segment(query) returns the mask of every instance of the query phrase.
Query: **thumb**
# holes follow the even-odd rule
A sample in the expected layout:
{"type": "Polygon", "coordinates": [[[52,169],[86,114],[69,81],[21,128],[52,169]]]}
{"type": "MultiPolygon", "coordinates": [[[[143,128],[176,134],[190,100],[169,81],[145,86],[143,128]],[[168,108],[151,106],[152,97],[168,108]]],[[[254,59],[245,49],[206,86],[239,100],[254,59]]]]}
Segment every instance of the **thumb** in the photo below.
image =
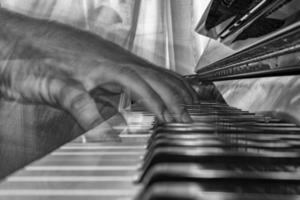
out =
{"type": "Polygon", "coordinates": [[[49,94],[54,101],[56,105],[64,109],[70,113],[84,130],[90,130],[104,121],[97,108],[97,105],[89,94],[84,88],[82,84],[72,80],[52,79],[49,85],[50,94],[49,94]]]}

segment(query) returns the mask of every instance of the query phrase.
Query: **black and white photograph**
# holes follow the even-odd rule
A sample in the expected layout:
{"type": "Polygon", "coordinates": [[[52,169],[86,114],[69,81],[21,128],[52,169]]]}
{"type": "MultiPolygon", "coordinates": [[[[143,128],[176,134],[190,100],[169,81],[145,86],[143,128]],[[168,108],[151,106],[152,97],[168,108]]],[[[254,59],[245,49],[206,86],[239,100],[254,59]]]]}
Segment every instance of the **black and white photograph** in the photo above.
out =
{"type": "Polygon", "coordinates": [[[300,0],[0,0],[0,200],[300,200],[300,0]]]}

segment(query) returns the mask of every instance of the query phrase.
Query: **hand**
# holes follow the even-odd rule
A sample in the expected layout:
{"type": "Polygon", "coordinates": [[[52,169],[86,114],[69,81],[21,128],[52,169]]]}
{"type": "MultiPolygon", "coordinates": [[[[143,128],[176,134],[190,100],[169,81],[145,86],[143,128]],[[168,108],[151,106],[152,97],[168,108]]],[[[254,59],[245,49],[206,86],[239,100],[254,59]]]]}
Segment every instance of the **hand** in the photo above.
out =
{"type": "Polygon", "coordinates": [[[192,119],[180,104],[191,104],[197,98],[193,90],[179,75],[156,66],[138,57],[118,46],[96,35],[61,24],[32,18],[11,12],[0,8],[0,23],[6,25],[1,27],[0,46],[0,85],[0,93],[5,98],[23,102],[47,104],[68,111],[86,131],[103,122],[108,117],[117,112],[117,101],[115,97],[125,90],[130,92],[134,100],[142,103],[162,121],[169,121],[188,122],[192,119]]]}
{"type": "Polygon", "coordinates": [[[176,74],[155,66],[151,67],[129,63],[120,64],[109,61],[99,61],[91,59],[86,59],[78,56],[62,55],[59,57],[52,57],[48,59],[21,59],[5,61],[1,63],[1,75],[0,91],[5,98],[28,103],[38,103],[47,104],[68,111],[85,130],[89,130],[104,121],[107,117],[112,115],[117,112],[117,98],[113,98],[120,94],[125,88],[131,92],[134,99],[142,103],[162,121],[170,121],[175,120],[181,122],[189,122],[191,120],[188,114],[180,104],[189,104],[196,100],[196,96],[190,86],[176,74]],[[94,100],[91,96],[96,97],[97,103],[94,100]]]}

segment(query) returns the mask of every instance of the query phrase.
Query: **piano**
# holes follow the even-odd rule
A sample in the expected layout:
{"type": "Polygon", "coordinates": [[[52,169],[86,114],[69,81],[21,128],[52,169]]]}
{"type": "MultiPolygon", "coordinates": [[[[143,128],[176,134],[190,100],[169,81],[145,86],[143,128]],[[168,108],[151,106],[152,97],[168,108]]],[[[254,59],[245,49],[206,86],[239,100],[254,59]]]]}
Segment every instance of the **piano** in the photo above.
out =
{"type": "MultiPolygon", "coordinates": [[[[211,59],[200,60],[195,73],[185,77],[192,85],[202,99],[199,104],[184,105],[191,115],[193,120],[191,124],[173,123],[160,123],[140,105],[132,105],[130,116],[140,116],[137,118],[133,117],[129,124],[130,133],[125,132],[120,134],[122,142],[107,142],[81,143],[77,139],[67,143],[3,179],[0,184],[0,199],[27,200],[73,199],[122,200],[278,200],[300,199],[300,130],[297,82],[300,70],[300,0],[212,0],[195,30],[199,33],[205,35],[231,48],[229,55],[212,57],[211,59]],[[266,83],[262,87],[273,86],[273,94],[282,93],[282,88],[290,91],[277,96],[291,101],[270,100],[269,94],[258,93],[260,106],[246,108],[243,104],[234,104],[230,95],[234,95],[240,98],[241,93],[236,83],[266,83]],[[274,87],[280,82],[281,89],[274,87]],[[233,90],[228,90],[228,86],[232,86],[233,90]],[[278,103],[285,102],[285,107],[278,103]]],[[[248,86],[248,90],[255,91],[259,89],[248,86]]],[[[250,96],[246,96],[253,103],[256,99],[250,96]]],[[[98,130],[92,130],[86,134],[91,134],[98,130]]],[[[228,48],[223,46],[219,50],[228,48]]]]}

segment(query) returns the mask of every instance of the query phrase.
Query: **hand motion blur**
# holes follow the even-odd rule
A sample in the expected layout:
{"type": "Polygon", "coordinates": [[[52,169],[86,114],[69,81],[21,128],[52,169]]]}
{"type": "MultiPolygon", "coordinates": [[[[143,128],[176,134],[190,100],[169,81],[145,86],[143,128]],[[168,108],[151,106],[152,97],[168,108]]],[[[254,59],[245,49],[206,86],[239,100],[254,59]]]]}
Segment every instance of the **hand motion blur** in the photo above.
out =
{"type": "Polygon", "coordinates": [[[136,101],[140,101],[162,121],[169,121],[190,122],[190,117],[180,104],[191,103],[196,100],[196,96],[192,88],[177,74],[158,67],[95,35],[53,22],[35,19],[9,12],[1,8],[0,15],[0,45],[1,49],[0,76],[0,93],[3,98],[28,103],[36,103],[47,104],[68,111],[85,130],[89,130],[105,120],[105,107],[116,108],[116,103],[111,96],[117,95],[126,89],[130,91],[136,101]],[[100,89],[101,93],[92,94],[95,88],[100,89]],[[102,110],[92,97],[96,97],[98,104],[102,104],[102,110]]]}

